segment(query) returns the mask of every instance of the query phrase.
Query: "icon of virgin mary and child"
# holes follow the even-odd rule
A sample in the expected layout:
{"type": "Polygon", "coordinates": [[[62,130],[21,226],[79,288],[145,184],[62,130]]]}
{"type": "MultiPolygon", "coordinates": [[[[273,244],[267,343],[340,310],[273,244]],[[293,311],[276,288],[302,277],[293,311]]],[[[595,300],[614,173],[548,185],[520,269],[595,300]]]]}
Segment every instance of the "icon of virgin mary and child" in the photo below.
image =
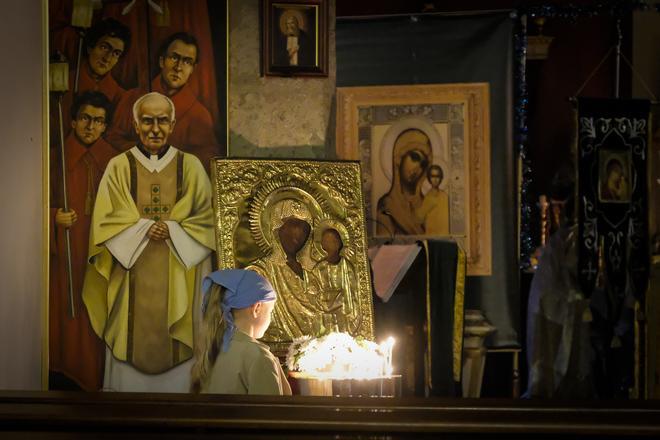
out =
{"type": "Polygon", "coordinates": [[[443,169],[433,162],[431,143],[429,137],[420,129],[406,129],[395,139],[392,156],[392,179],[389,191],[377,201],[377,235],[449,235],[449,203],[447,193],[439,188],[444,179],[443,169]],[[423,188],[426,179],[431,187],[424,195],[423,188]]]}
{"type": "Polygon", "coordinates": [[[282,187],[269,193],[263,200],[253,204],[250,213],[250,230],[261,250],[263,256],[251,262],[246,268],[257,271],[269,280],[281,299],[277,301],[273,314],[273,322],[263,339],[266,343],[289,340],[308,335],[318,334],[323,328],[351,333],[360,326],[359,301],[356,273],[352,262],[351,239],[349,232],[341,221],[329,214],[332,210],[307,192],[294,187],[282,187]]]}

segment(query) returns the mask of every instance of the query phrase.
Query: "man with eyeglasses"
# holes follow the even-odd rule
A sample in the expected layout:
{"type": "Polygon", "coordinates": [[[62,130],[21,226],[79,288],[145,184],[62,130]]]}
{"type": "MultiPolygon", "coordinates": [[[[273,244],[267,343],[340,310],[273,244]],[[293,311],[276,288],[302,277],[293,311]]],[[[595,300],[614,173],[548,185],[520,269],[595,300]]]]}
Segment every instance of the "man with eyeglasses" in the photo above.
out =
{"type": "Polygon", "coordinates": [[[112,18],[107,18],[90,28],[85,37],[84,43],[86,48],[87,57],[80,71],[80,76],[78,86],[78,91],[94,90],[103,92],[116,105],[124,90],[119,86],[110,73],[123,55],[129,49],[131,34],[129,28],[112,18]]]}
{"type": "MultiPolygon", "coordinates": [[[[111,71],[117,64],[119,60],[127,51],[130,45],[131,33],[129,28],[113,18],[108,18],[96,23],[86,32],[83,43],[85,47],[86,55],[80,67],[76,95],[88,91],[102,92],[111,102],[114,106],[118,104],[125,91],[111,75],[111,71]]],[[[75,71],[72,64],[69,82],[69,92],[63,97],[63,107],[65,111],[70,108],[74,98],[75,71]]],[[[71,120],[63,120],[65,135],[68,135],[71,120]]]]}
{"type": "Polygon", "coordinates": [[[88,244],[92,210],[97,188],[107,164],[117,151],[101,137],[112,119],[112,104],[104,94],[94,91],[86,91],[77,96],[71,109],[71,132],[65,142],[65,161],[68,192],[69,211],[63,212],[61,171],[58,147],[51,150],[51,163],[53,167],[51,174],[51,219],[51,259],[49,312],[50,316],[49,363],[51,371],[51,388],[68,387],[65,383],[71,380],[80,388],[90,391],[99,390],[102,385],[104,358],[104,345],[92,329],[81,295],[88,252],[88,244]],[[68,286],[64,237],[66,228],[70,231],[75,318],[68,317],[68,286]]]}
{"type": "MultiPolygon", "coordinates": [[[[208,172],[211,158],[218,153],[218,145],[210,112],[197,98],[189,83],[191,77],[199,61],[199,48],[196,38],[188,33],[180,32],[172,35],[163,42],[159,51],[158,61],[161,71],[152,82],[151,89],[170,98],[175,106],[177,118],[177,130],[171,134],[170,142],[182,150],[198,157],[208,172]]],[[[136,145],[137,137],[132,125],[131,108],[138,97],[144,95],[144,90],[133,89],[124,96],[119,104],[117,123],[108,137],[109,142],[118,150],[125,151],[136,145]]]]}

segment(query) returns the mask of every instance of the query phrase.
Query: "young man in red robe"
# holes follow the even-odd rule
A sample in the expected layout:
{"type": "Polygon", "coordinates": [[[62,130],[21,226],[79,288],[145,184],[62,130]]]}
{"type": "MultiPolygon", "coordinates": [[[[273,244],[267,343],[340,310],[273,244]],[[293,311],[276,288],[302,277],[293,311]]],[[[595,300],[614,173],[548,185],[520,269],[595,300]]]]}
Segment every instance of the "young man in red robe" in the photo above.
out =
{"type": "MultiPolygon", "coordinates": [[[[185,152],[196,155],[208,171],[210,167],[210,159],[218,153],[218,144],[214,130],[212,118],[208,110],[186,86],[200,60],[197,40],[192,35],[182,32],[173,34],[165,40],[161,47],[158,60],[161,71],[151,84],[151,91],[162,93],[172,100],[175,107],[176,129],[170,137],[170,143],[185,152]]],[[[134,89],[125,94],[118,106],[116,122],[107,139],[117,150],[125,151],[136,145],[138,141],[133,125],[133,106],[136,100],[146,92],[144,90],[134,89]]]]}
{"type": "Polygon", "coordinates": [[[63,107],[63,124],[65,137],[70,133],[71,121],[69,114],[75,96],[86,91],[94,91],[103,93],[115,107],[118,104],[125,91],[112,76],[111,71],[130,47],[131,33],[128,27],[112,18],[107,18],[97,23],[86,32],[83,43],[85,48],[85,54],[78,72],[78,83],[77,90],[75,90],[75,79],[76,75],[75,64],[71,63],[69,79],[69,91],[64,95],[62,103],[63,107]]]}
{"type": "MultiPolygon", "coordinates": [[[[66,139],[64,148],[69,210],[65,212],[63,206],[60,148],[53,147],[51,155],[52,172],[51,177],[51,222],[49,312],[49,363],[51,372],[60,373],[83,389],[89,391],[99,390],[103,384],[104,344],[94,333],[81,297],[82,287],[86,265],[91,215],[98,185],[108,162],[117,152],[102,137],[112,118],[112,104],[104,94],[94,91],[87,91],[78,95],[71,109],[71,132],[66,139]],[[73,283],[73,303],[76,318],[69,317],[68,283],[65,240],[65,232],[68,228],[70,234],[73,283]]],[[[57,388],[57,383],[51,383],[51,387],[57,388]]]]}

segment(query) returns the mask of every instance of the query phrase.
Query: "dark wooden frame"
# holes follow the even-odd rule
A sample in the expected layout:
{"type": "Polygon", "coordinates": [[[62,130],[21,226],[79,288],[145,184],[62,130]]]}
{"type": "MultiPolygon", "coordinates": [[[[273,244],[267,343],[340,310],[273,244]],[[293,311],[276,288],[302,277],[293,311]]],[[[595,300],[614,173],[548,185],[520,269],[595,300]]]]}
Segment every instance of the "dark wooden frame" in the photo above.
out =
{"type": "Polygon", "coordinates": [[[299,439],[346,438],[430,439],[441,438],[462,439],[483,438],[512,439],[541,438],[657,438],[660,434],[660,405],[657,401],[565,402],[486,399],[382,398],[278,397],[256,396],[147,394],[129,393],[17,392],[0,391],[0,438],[7,438],[137,438],[216,438],[224,434],[231,438],[274,438],[299,439]]]}
{"type": "Polygon", "coordinates": [[[270,0],[262,0],[262,5],[260,17],[261,25],[261,70],[262,76],[282,76],[286,77],[297,76],[310,76],[323,77],[328,76],[328,34],[329,0],[288,0],[284,1],[270,0]],[[318,63],[314,66],[305,65],[301,66],[283,66],[274,64],[273,41],[273,34],[278,31],[272,27],[273,11],[289,5],[295,8],[308,6],[317,8],[317,25],[315,29],[315,46],[318,56],[318,63]]]}

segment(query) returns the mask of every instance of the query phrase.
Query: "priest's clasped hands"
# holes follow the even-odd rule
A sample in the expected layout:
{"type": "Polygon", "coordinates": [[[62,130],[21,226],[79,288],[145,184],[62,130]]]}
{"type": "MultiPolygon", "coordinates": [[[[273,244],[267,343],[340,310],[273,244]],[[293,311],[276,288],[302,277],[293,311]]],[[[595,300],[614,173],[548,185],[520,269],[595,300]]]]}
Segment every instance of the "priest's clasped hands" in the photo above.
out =
{"type": "Polygon", "coordinates": [[[162,221],[158,221],[152,225],[146,235],[151,239],[156,240],[164,240],[170,238],[169,230],[167,224],[162,221]]]}

